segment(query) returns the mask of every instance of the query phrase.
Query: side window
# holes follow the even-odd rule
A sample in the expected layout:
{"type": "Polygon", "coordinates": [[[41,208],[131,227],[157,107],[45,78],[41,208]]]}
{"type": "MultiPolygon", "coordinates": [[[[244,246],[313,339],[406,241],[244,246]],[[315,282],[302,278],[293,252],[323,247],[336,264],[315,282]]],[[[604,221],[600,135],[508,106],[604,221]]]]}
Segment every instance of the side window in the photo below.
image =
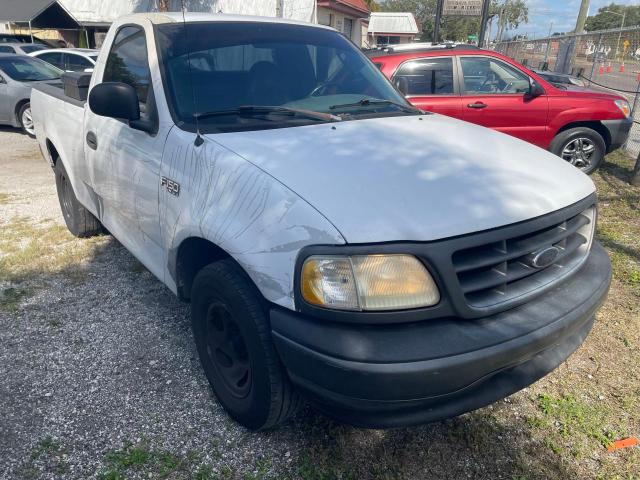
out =
{"type": "Polygon", "coordinates": [[[120,29],[115,38],[106,62],[102,82],[121,82],[131,85],[136,89],[140,103],[141,113],[144,114],[150,86],[151,78],[147,54],[146,39],[143,31],[140,27],[128,26],[120,29]]]}
{"type": "Polygon", "coordinates": [[[400,67],[394,77],[394,83],[403,94],[411,96],[434,95],[452,95],[454,90],[453,59],[449,58],[428,58],[406,62],[400,67]]]}
{"type": "Polygon", "coordinates": [[[4,46],[0,45],[0,53],[15,53],[15,50],[10,46],[4,46]]]}
{"type": "Polygon", "coordinates": [[[59,68],[65,70],[64,66],[63,55],[61,52],[49,52],[51,53],[46,53],[36,56],[38,58],[59,68]]]}
{"type": "Polygon", "coordinates": [[[478,57],[461,57],[461,62],[464,79],[465,94],[518,94],[527,92],[530,87],[528,74],[527,75],[508,64],[500,60],[493,58],[477,56],[478,57]]]}
{"type": "Polygon", "coordinates": [[[79,55],[70,54],[66,54],[66,69],[73,71],[83,71],[86,69],[90,69],[94,67],[94,66],[90,61],[83,57],[79,55]]]}

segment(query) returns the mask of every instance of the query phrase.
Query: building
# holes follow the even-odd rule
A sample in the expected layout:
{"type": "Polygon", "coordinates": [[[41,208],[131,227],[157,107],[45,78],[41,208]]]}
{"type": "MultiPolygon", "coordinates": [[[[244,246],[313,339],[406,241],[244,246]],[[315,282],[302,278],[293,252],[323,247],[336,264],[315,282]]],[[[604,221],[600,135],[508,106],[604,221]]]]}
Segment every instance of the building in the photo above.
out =
{"type": "MultiPolygon", "coordinates": [[[[27,33],[32,32],[40,38],[53,40],[64,39],[70,46],[93,47],[100,47],[112,22],[120,16],[133,13],[158,11],[158,0],[20,0],[20,2],[11,2],[11,8],[0,8],[0,24],[4,23],[4,29],[18,33],[27,33]]],[[[357,45],[362,46],[366,40],[366,21],[370,13],[363,0],[169,0],[169,11],[180,11],[183,3],[187,11],[254,15],[280,17],[329,25],[343,33],[357,45]]]]}
{"type": "Polygon", "coordinates": [[[408,12],[373,12],[370,16],[368,28],[368,34],[367,38],[369,46],[409,43],[415,40],[420,35],[420,29],[412,13],[408,12]]]}
{"type": "Polygon", "coordinates": [[[364,0],[317,0],[317,23],[324,25],[330,26],[341,32],[354,43],[359,46],[366,46],[366,27],[370,12],[364,0]]]}

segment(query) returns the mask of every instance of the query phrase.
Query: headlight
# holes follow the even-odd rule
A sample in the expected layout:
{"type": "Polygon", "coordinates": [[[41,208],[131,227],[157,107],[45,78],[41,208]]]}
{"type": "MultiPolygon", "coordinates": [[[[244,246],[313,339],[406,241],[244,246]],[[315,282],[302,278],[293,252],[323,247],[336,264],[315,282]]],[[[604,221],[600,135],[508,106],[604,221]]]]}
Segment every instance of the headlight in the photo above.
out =
{"type": "Polygon", "coordinates": [[[615,100],[614,102],[616,106],[620,109],[625,116],[625,117],[629,117],[631,113],[630,103],[626,100],[621,100],[623,99],[619,100],[615,100]]]}
{"type": "Polygon", "coordinates": [[[306,259],[302,267],[301,282],[302,296],[308,303],[322,307],[347,310],[365,310],[374,311],[418,308],[436,305],[440,299],[440,295],[433,279],[422,263],[410,255],[356,255],[352,256],[312,256],[306,259]]]}

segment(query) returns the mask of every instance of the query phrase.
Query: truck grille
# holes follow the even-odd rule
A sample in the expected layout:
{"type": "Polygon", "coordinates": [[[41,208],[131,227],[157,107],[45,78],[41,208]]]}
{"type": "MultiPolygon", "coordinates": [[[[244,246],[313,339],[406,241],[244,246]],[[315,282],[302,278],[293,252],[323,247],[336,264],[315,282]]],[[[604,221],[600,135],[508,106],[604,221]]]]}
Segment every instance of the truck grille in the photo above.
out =
{"type": "Polygon", "coordinates": [[[579,266],[588,254],[594,234],[596,210],[593,206],[574,216],[554,225],[522,235],[456,251],[452,256],[453,267],[461,290],[469,306],[476,308],[492,307],[504,302],[508,302],[557,280],[579,266]]]}

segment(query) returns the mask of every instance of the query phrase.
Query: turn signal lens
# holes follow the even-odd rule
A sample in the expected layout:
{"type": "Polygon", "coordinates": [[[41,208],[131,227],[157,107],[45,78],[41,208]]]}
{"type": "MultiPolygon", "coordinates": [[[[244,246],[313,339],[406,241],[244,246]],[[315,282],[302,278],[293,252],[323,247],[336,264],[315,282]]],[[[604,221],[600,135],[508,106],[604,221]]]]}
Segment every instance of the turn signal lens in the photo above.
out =
{"type": "Polygon", "coordinates": [[[407,309],[431,306],[437,304],[440,299],[439,292],[432,277],[421,262],[411,255],[368,255],[347,257],[339,256],[312,256],[305,261],[302,271],[301,284],[303,298],[311,304],[329,308],[376,311],[407,309]]]}
{"type": "Polygon", "coordinates": [[[629,117],[631,113],[631,108],[629,102],[621,99],[622,100],[615,100],[615,105],[621,110],[625,117],[629,117]]]}

